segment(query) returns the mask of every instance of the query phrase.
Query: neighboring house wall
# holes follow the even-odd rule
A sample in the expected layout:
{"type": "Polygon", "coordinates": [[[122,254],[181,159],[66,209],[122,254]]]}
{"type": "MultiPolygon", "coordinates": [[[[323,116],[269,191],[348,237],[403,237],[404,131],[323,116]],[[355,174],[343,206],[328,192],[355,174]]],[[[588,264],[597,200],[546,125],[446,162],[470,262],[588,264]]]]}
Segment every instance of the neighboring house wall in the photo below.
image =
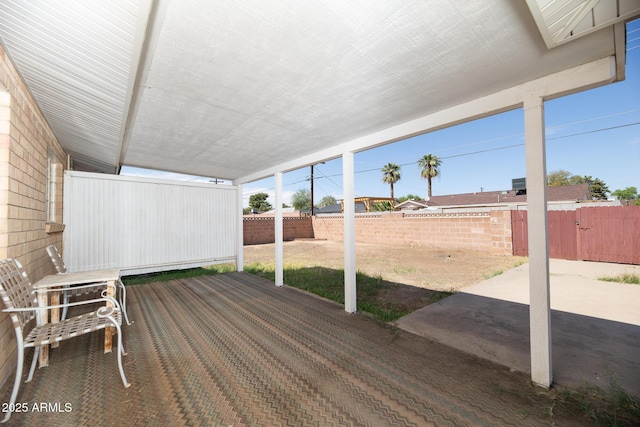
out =
{"type": "MultiPolygon", "coordinates": [[[[19,75],[0,44],[0,258],[17,258],[22,263],[33,282],[55,271],[43,248],[50,244],[62,244],[61,228],[55,224],[47,224],[47,216],[51,211],[51,220],[58,223],[62,221],[62,172],[66,167],[66,156],[19,75]],[[60,185],[49,186],[48,180],[50,169],[60,185]],[[47,207],[47,192],[52,191],[51,204],[47,207]],[[48,168],[49,158],[53,160],[48,168]]],[[[5,382],[15,367],[16,349],[15,337],[10,319],[6,314],[0,312],[0,386],[5,382]]]]}
{"type": "MultiPolygon", "coordinates": [[[[511,215],[509,210],[494,210],[490,211],[445,213],[409,213],[399,212],[356,215],[355,222],[356,241],[362,243],[395,244],[413,244],[434,247],[489,251],[495,254],[511,255],[512,249],[511,226],[511,215]]],[[[314,216],[313,223],[314,235],[316,239],[343,240],[344,224],[342,215],[314,216]]]]}
{"type": "MultiPolygon", "coordinates": [[[[272,216],[245,216],[243,222],[243,239],[244,245],[249,245],[271,243],[275,242],[275,218],[272,216]]],[[[310,217],[283,217],[283,239],[287,241],[299,238],[314,238],[312,222],[310,217]]]]}

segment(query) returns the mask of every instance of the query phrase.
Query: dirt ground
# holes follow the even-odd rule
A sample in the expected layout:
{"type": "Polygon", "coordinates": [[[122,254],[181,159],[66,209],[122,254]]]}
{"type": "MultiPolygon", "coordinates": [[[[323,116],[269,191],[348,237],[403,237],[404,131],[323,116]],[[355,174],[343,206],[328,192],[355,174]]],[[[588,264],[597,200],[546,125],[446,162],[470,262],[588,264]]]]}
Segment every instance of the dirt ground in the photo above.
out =
{"type": "MultiPolygon", "coordinates": [[[[410,312],[423,307],[446,296],[434,291],[457,292],[465,287],[491,277],[523,263],[527,258],[493,255],[486,252],[465,250],[449,250],[410,245],[385,245],[358,243],[356,247],[356,262],[357,270],[369,276],[380,277],[392,285],[386,284],[383,296],[385,301],[410,312]]],[[[284,242],[284,264],[295,268],[319,266],[334,269],[344,269],[344,247],[341,241],[332,241],[307,239],[284,242]]],[[[268,265],[274,263],[275,244],[244,246],[244,265],[249,265],[257,262],[268,265]]]]}
{"type": "MultiPolygon", "coordinates": [[[[526,261],[523,257],[493,255],[486,252],[454,249],[450,250],[411,245],[391,245],[381,246],[377,244],[357,243],[356,248],[356,260],[357,270],[371,276],[380,276],[387,281],[440,291],[459,291],[465,287],[517,266],[526,261]]],[[[284,243],[284,263],[301,267],[321,266],[329,268],[342,269],[344,265],[344,242],[323,240],[296,240],[284,243]]],[[[244,246],[244,263],[249,264],[256,262],[271,263],[274,259],[275,244],[244,246]]]]}

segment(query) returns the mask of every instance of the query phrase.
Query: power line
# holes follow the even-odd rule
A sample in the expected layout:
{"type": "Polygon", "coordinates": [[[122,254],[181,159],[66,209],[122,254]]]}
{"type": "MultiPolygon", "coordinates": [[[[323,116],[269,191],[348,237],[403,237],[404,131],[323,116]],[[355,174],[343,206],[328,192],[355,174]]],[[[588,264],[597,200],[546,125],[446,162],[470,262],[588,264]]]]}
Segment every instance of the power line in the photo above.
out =
{"type": "Polygon", "coordinates": [[[634,113],[640,111],[640,109],[635,109],[603,116],[599,116],[594,118],[587,119],[574,122],[562,124],[554,126],[548,128],[548,130],[552,130],[564,128],[569,126],[573,126],[573,125],[586,123],[603,119],[615,117],[628,114],[634,113]]]}
{"type": "MultiPolygon", "coordinates": [[[[490,149],[480,150],[472,152],[464,153],[461,154],[444,157],[440,158],[443,159],[447,159],[467,156],[471,155],[484,153],[488,152],[504,150],[504,149],[508,149],[526,145],[523,143],[518,143],[520,144],[516,144],[507,146],[499,147],[495,147],[490,149]]],[[[418,162],[413,163],[417,165],[418,162]]]]}
{"type": "MultiPolygon", "coordinates": [[[[616,126],[588,131],[581,132],[568,135],[553,137],[546,138],[547,141],[567,138],[577,136],[588,134],[595,133],[627,127],[632,126],[640,125],[640,121],[632,123],[616,126]]],[[[517,144],[489,149],[455,155],[441,158],[444,159],[467,156],[468,155],[478,154],[487,152],[496,151],[517,147],[526,145],[523,143],[517,144]]]]}
{"type": "MultiPolygon", "coordinates": [[[[567,138],[582,135],[607,131],[627,127],[640,125],[640,122],[634,122],[632,123],[587,131],[566,135],[546,138],[547,141],[567,138]]],[[[447,159],[461,157],[495,151],[501,151],[501,150],[524,146],[525,142],[511,145],[481,150],[454,155],[441,157],[442,160],[447,159]]],[[[355,171],[355,173],[363,173],[375,171],[379,171],[381,168],[372,168],[363,170],[355,171]]],[[[414,162],[402,164],[399,166],[409,166],[417,164],[418,162],[414,162]]],[[[342,176],[342,174],[336,174],[330,176],[342,176]]],[[[639,111],[638,109],[633,111],[639,111]]]]}
{"type": "Polygon", "coordinates": [[[336,183],[328,176],[321,171],[318,172],[323,176],[321,177],[323,177],[327,179],[334,185],[338,188],[342,189],[341,185],[340,185],[336,183]]]}
{"type": "Polygon", "coordinates": [[[569,135],[547,138],[547,140],[551,140],[560,139],[587,134],[596,133],[611,130],[627,127],[639,125],[640,123],[640,122],[633,122],[635,123],[630,123],[622,125],[605,128],[597,129],[569,135]]]}
{"type": "MultiPolygon", "coordinates": [[[[553,131],[575,125],[619,116],[634,113],[640,111],[640,108],[608,115],[591,118],[574,122],[567,123],[550,127],[547,130],[553,131]]],[[[445,150],[439,150],[442,151],[448,151],[460,148],[483,144],[490,142],[524,136],[524,134],[520,133],[485,140],[446,148],[445,150]]],[[[459,157],[487,152],[500,150],[525,145],[522,143],[503,147],[498,147],[493,149],[481,150],[455,155],[440,158],[445,159],[459,157]]],[[[573,134],[560,137],[556,137],[546,138],[549,140],[564,138],[572,136],[578,136],[585,133],[591,133],[614,129],[618,127],[611,127],[609,128],[603,128],[596,130],[573,134]]],[[[367,169],[354,172],[356,173],[365,173],[379,170],[379,168],[371,168],[373,169],[367,169]]],[[[417,164],[417,162],[409,162],[411,163],[400,164],[400,166],[409,166],[417,164]]],[[[634,123],[618,126],[621,127],[637,125],[639,123],[634,123]]],[[[334,176],[341,176],[341,174],[331,175],[334,176]]]]}
{"type": "MultiPolygon", "coordinates": [[[[562,139],[589,134],[597,133],[611,130],[640,125],[639,121],[625,124],[564,135],[546,138],[546,141],[562,139]]],[[[443,160],[448,159],[461,157],[514,148],[524,146],[525,142],[506,146],[492,148],[442,157],[443,160]]],[[[631,113],[640,111],[639,109],[629,111],[580,121],[556,126],[548,129],[551,130],[597,120],[631,113]]],[[[320,179],[325,178],[338,188],[343,187],[330,178],[335,177],[342,176],[342,173],[327,175],[318,169],[317,172],[322,176],[314,179],[320,179]]],[[[507,137],[502,137],[475,143],[458,146],[458,148],[489,142],[501,139],[505,139],[518,136],[523,136],[523,134],[518,134],[507,137]]],[[[371,172],[376,171],[380,171],[380,167],[355,171],[354,174],[371,172]]],[[[285,185],[289,186],[304,182],[308,182],[311,177],[304,178],[285,185]]],[[[399,166],[407,166],[416,165],[419,161],[406,163],[399,166]]],[[[248,194],[255,194],[263,191],[256,191],[248,194]]],[[[273,190],[273,187],[269,187],[268,190],[273,190]]]]}

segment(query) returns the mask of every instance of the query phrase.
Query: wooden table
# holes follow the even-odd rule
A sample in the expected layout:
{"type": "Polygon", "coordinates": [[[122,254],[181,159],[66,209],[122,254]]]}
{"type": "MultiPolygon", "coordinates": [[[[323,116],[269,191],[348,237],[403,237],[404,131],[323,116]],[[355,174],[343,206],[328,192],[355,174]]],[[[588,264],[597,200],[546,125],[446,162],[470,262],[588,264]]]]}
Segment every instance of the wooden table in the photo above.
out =
{"type": "MultiPolygon", "coordinates": [[[[52,289],[61,289],[68,285],[85,285],[93,283],[106,283],[108,296],[115,296],[117,283],[120,278],[120,269],[105,269],[80,272],[64,273],[46,276],[34,284],[33,286],[37,293],[38,299],[40,306],[57,305],[60,303],[60,292],[43,292],[52,289]],[[47,297],[51,293],[51,298],[50,305],[47,297]]],[[[105,336],[104,353],[112,352],[112,343],[113,327],[107,327],[105,330],[105,336]]],[[[40,367],[48,366],[48,346],[43,346],[40,352],[39,363],[40,367]]],[[[60,309],[51,309],[51,323],[57,323],[60,319],[60,309]]],[[[40,311],[43,324],[48,323],[49,319],[48,311],[45,308],[40,311]]],[[[111,302],[106,306],[112,306],[111,302]]]]}

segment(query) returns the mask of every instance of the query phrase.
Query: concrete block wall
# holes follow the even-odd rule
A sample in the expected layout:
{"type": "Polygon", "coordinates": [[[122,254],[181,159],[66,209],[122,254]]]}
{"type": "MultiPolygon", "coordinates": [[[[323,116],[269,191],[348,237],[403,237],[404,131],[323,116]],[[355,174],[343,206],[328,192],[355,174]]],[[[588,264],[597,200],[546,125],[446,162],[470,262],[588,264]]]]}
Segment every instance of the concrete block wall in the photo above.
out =
{"type": "MultiPolygon", "coordinates": [[[[356,241],[366,243],[412,244],[431,247],[488,251],[495,254],[511,255],[511,232],[510,211],[499,211],[413,214],[407,214],[400,212],[365,214],[356,215],[355,224],[356,241]]],[[[340,214],[333,216],[317,216],[312,219],[315,239],[344,240],[343,218],[340,214]]]]}
{"type": "MultiPolygon", "coordinates": [[[[275,242],[275,218],[270,216],[246,216],[243,221],[243,244],[248,245],[270,243],[275,242]]],[[[283,217],[283,239],[287,241],[299,238],[313,238],[314,236],[311,218],[287,217],[283,217]]]]}
{"type": "MultiPolygon", "coordinates": [[[[62,235],[59,228],[53,227],[54,232],[47,232],[47,206],[48,160],[51,153],[59,160],[59,172],[66,167],[66,154],[61,147],[0,43],[0,258],[17,258],[24,266],[32,282],[56,271],[45,253],[45,246],[55,243],[61,247],[62,235]]],[[[0,385],[4,384],[15,367],[15,338],[10,319],[6,314],[0,312],[0,385]]],[[[61,222],[62,204],[62,186],[58,184],[56,201],[53,207],[58,214],[52,220],[61,222]]]]}
{"type": "Polygon", "coordinates": [[[491,252],[492,253],[513,255],[512,227],[510,210],[492,210],[490,217],[491,252]]]}

